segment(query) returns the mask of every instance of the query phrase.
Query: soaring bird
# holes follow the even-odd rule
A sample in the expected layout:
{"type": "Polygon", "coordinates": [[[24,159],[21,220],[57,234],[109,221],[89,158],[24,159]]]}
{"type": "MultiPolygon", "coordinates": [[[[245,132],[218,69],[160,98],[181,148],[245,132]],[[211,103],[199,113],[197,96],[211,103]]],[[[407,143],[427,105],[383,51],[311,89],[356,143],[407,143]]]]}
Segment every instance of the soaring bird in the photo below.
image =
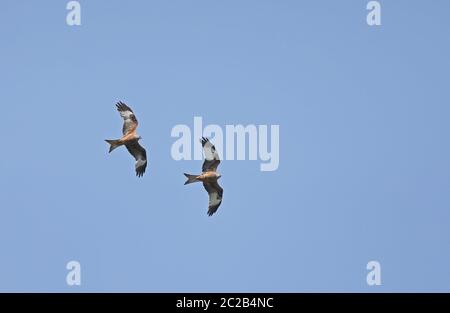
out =
{"type": "Polygon", "coordinates": [[[211,216],[215,213],[221,204],[223,194],[223,190],[218,183],[218,179],[221,178],[221,174],[216,171],[218,166],[220,163],[220,159],[214,145],[206,138],[202,137],[201,141],[202,145],[205,155],[205,160],[202,167],[202,174],[198,175],[194,175],[183,173],[188,178],[184,185],[199,182],[203,182],[204,187],[208,193],[209,197],[208,215],[211,216]]]}
{"type": "Polygon", "coordinates": [[[145,172],[147,165],[147,157],[146,150],[139,144],[139,140],[143,138],[139,137],[136,131],[138,126],[138,122],[134,113],[131,108],[124,103],[120,101],[116,105],[117,109],[124,120],[123,128],[122,130],[123,134],[122,138],[115,140],[104,140],[110,144],[109,154],[118,147],[124,145],[132,156],[135,158],[136,162],[135,164],[136,176],[142,177],[145,172]]]}

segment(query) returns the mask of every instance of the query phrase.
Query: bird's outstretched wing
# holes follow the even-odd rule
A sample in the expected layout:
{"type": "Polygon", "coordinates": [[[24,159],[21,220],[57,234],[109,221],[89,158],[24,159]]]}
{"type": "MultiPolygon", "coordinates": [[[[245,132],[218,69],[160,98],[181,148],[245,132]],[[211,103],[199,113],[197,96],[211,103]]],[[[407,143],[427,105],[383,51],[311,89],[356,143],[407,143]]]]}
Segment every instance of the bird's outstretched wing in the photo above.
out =
{"type": "Polygon", "coordinates": [[[205,155],[205,160],[202,167],[202,171],[204,172],[211,171],[215,172],[217,168],[220,163],[220,158],[216,150],[214,145],[210,142],[208,138],[202,137],[202,139],[201,140],[205,155]]]}
{"type": "Polygon", "coordinates": [[[221,204],[222,200],[223,193],[223,189],[220,186],[217,182],[204,182],[203,185],[206,190],[207,191],[209,196],[208,215],[211,216],[215,213],[221,204]]]}
{"type": "Polygon", "coordinates": [[[147,165],[147,157],[146,150],[141,146],[137,140],[133,140],[125,144],[125,145],[127,149],[130,153],[135,158],[136,162],[135,164],[136,176],[141,177],[142,177],[145,172],[147,165]]]}
{"type": "Polygon", "coordinates": [[[116,104],[116,105],[119,112],[121,116],[124,120],[123,129],[123,135],[126,135],[136,130],[138,126],[138,122],[134,113],[130,107],[129,107],[124,103],[120,101],[116,104]]]}

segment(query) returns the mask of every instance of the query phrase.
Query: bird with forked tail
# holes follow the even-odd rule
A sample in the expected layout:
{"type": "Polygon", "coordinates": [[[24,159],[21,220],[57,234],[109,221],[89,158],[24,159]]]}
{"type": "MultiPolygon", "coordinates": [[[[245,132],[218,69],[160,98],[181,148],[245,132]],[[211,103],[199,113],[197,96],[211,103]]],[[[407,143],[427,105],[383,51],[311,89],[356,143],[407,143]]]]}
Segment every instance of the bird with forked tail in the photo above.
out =
{"type": "Polygon", "coordinates": [[[208,139],[203,137],[201,140],[205,155],[205,160],[202,167],[202,174],[198,175],[193,175],[184,173],[187,179],[185,185],[197,182],[202,182],[205,189],[208,193],[209,197],[208,214],[210,217],[215,213],[221,204],[223,195],[223,191],[222,187],[218,183],[218,179],[220,179],[222,175],[217,172],[217,168],[220,163],[220,158],[218,154],[214,145],[208,139]]]}
{"type": "Polygon", "coordinates": [[[104,140],[111,145],[110,146],[109,153],[110,153],[115,149],[123,145],[125,146],[131,155],[135,158],[136,162],[135,164],[136,176],[142,177],[145,172],[147,165],[147,157],[146,150],[139,144],[139,140],[142,139],[137,133],[138,122],[136,117],[134,113],[131,108],[124,103],[120,101],[116,105],[117,109],[124,121],[123,127],[122,129],[123,135],[120,139],[114,140],[104,140]]]}

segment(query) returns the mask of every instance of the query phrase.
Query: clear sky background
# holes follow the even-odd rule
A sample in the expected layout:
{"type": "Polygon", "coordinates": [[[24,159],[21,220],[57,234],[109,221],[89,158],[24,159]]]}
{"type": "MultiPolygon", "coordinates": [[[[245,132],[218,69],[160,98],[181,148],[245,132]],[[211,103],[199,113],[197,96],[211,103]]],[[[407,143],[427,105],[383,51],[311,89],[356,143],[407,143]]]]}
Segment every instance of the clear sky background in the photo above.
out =
{"type": "Polygon", "coordinates": [[[382,1],[382,27],[366,25],[366,0],[320,1],[118,1],[82,1],[82,27],[66,26],[66,1],[30,1],[8,0],[0,3],[0,79],[2,144],[0,158],[0,291],[56,291],[241,292],[364,291],[450,291],[450,98],[449,94],[450,50],[449,0],[382,1]],[[178,124],[193,125],[193,116],[202,116],[205,124],[280,124],[280,168],[274,172],[260,172],[258,161],[224,161],[220,166],[225,198],[216,216],[207,217],[207,195],[200,184],[185,186],[183,172],[199,172],[202,161],[174,161],[170,155],[172,127],[178,124]],[[105,138],[120,137],[122,122],[113,104],[122,99],[135,109],[150,163],[143,179],[134,177],[134,161],[124,148],[109,155],[105,138]],[[373,259],[381,262],[382,286],[370,288],[366,283],[366,264],[373,259]],[[70,288],[66,283],[66,263],[72,260],[81,262],[82,286],[70,288]]]}

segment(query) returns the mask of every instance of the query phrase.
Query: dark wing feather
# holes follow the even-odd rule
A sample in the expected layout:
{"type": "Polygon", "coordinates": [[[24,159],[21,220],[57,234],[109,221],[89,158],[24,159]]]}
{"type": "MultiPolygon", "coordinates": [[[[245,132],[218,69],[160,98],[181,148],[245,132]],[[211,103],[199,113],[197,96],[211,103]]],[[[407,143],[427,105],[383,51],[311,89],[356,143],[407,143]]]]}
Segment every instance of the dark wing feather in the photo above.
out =
{"type": "Polygon", "coordinates": [[[123,129],[122,128],[124,136],[125,135],[132,131],[136,130],[138,123],[137,119],[134,113],[130,107],[129,107],[124,103],[120,101],[116,104],[117,109],[124,120],[123,129]]]}
{"type": "Polygon", "coordinates": [[[205,160],[202,167],[202,171],[205,172],[209,171],[213,171],[215,172],[217,168],[220,163],[220,158],[218,154],[214,145],[210,142],[208,138],[202,137],[202,139],[201,140],[205,155],[205,160]]]}
{"type": "Polygon", "coordinates": [[[146,150],[141,146],[137,140],[133,140],[133,141],[126,143],[125,145],[127,149],[130,153],[135,158],[136,162],[135,164],[136,176],[141,177],[142,177],[145,172],[147,165],[147,157],[146,150]]]}
{"type": "Polygon", "coordinates": [[[213,182],[204,182],[203,185],[206,190],[207,191],[209,196],[208,215],[211,216],[215,213],[221,204],[223,195],[223,190],[220,186],[217,181],[213,182]]]}

